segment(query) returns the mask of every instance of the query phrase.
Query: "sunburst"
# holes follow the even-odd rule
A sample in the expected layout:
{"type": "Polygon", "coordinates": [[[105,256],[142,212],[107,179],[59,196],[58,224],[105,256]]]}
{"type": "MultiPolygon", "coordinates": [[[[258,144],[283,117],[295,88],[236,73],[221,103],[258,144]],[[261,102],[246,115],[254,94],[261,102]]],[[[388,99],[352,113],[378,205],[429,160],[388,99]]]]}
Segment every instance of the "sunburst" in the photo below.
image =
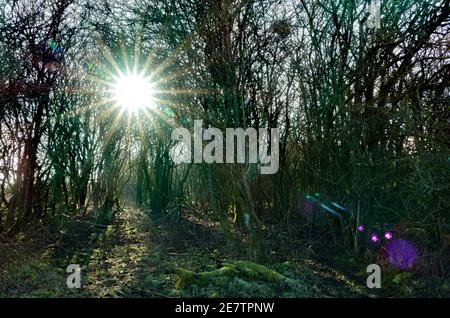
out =
{"type": "Polygon", "coordinates": [[[156,91],[154,85],[150,80],[150,79],[142,74],[130,73],[124,73],[115,78],[114,82],[111,86],[111,92],[117,105],[121,107],[125,111],[132,113],[138,112],[139,110],[146,109],[155,109],[157,102],[155,95],[156,91]]]}

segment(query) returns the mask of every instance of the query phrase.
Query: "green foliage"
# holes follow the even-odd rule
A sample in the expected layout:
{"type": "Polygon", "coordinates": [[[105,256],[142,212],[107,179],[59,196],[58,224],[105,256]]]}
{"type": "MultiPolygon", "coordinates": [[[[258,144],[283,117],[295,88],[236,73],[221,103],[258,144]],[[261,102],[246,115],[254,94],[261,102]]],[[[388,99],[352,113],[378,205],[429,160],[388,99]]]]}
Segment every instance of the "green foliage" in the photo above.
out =
{"type": "MultiPolygon", "coordinates": [[[[56,245],[62,232],[66,251],[83,247],[79,254],[56,257],[58,264],[28,259],[16,269],[8,267],[5,289],[21,295],[40,296],[69,295],[56,286],[57,275],[42,275],[46,271],[60,272],[60,262],[71,260],[91,264],[95,269],[88,279],[88,294],[98,296],[153,295],[168,295],[221,296],[226,295],[301,296],[337,294],[309,264],[303,276],[298,271],[299,259],[328,258],[338,269],[350,266],[356,273],[364,272],[359,263],[381,259],[362,237],[388,228],[417,245],[423,258],[411,275],[388,268],[385,283],[403,296],[428,288],[444,296],[449,272],[450,149],[448,123],[449,88],[448,73],[449,1],[386,1],[380,29],[371,29],[365,22],[368,1],[346,1],[186,0],[172,1],[144,0],[132,3],[106,0],[95,4],[91,1],[19,0],[2,2],[0,13],[0,246],[31,240],[38,233],[56,245]],[[280,128],[280,171],[275,175],[259,175],[257,164],[175,164],[170,155],[172,130],[180,126],[191,130],[195,120],[202,119],[205,127],[230,128],[280,128]],[[148,76],[156,87],[156,107],[132,112],[122,110],[110,95],[116,76],[136,71],[148,76]],[[314,193],[349,208],[344,222],[326,213],[318,206],[307,206],[303,197],[314,193]],[[146,255],[156,241],[169,250],[201,243],[202,255],[179,258],[181,265],[160,251],[146,255]],[[148,218],[139,218],[142,228],[133,228],[120,212],[137,204],[148,218]],[[145,260],[155,268],[155,272],[141,272],[133,266],[145,260]],[[92,222],[94,229],[73,227],[72,220],[92,222]],[[156,255],[168,266],[167,272],[147,259],[156,255]],[[71,4],[79,5],[83,14],[74,19],[71,4]],[[366,234],[355,233],[355,224],[366,224],[366,234]],[[211,255],[208,249],[219,242],[224,248],[211,255]],[[218,269],[209,259],[226,256],[218,269]],[[173,269],[178,267],[178,283],[173,282],[173,269]],[[134,287],[135,273],[143,282],[134,287]],[[39,284],[55,286],[46,292],[39,284]],[[130,261],[133,273],[125,273],[130,261]]],[[[335,281],[335,273],[322,268],[335,281]]],[[[342,279],[340,288],[351,280],[342,279]]]]}
{"type": "Polygon", "coordinates": [[[270,283],[277,283],[281,284],[290,282],[289,280],[281,274],[262,265],[246,261],[235,261],[237,262],[222,265],[222,267],[216,270],[208,272],[194,273],[194,272],[182,269],[178,269],[177,272],[179,279],[176,285],[177,288],[185,288],[195,284],[201,286],[211,284],[219,287],[226,287],[236,278],[246,279],[252,281],[264,281],[270,283]]]}

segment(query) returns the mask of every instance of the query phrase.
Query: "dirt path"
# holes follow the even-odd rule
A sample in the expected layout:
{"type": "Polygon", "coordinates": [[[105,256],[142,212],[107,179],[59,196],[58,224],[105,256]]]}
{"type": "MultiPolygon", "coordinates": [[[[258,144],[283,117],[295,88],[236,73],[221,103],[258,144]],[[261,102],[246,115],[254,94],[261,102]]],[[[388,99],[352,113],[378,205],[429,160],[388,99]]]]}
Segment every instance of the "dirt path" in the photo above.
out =
{"type": "Polygon", "coordinates": [[[128,208],[117,214],[113,224],[106,226],[98,226],[90,220],[75,221],[70,231],[62,234],[57,244],[50,245],[44,250],[29,256],[19,262],[12,262],[5,271],[7,275],[0,282],[0,296],[41,297],[363,297],[365,291],[363,287],[340,272],[310,260],[289,261],[261,266],[249,262],[248,268],[240,268],[229,271],[223,269],[230,264],[238,264],[242,260],[225,253],[219,245],[199,245],[201,240],[189,240],[181,238],[181,243],[185,240],[183,249],[174,248],[167,244],[167,232],[163,227],[150,224],[148,216],[140,209],[128,208]],[[68,289],[65,285],[67,275],[64,270],[70,264],[80,264],[82,268],[82,289],[68,289]],[[181,282],[180,269],[188,273],[193,273],[193,277],[207,277],[206,281],[195,279],[181,282]],[[270,277],[283,277],[277,280],[270,277]]]}
{"type": "Polygon", "coordinates": [[[130,296],[136,277],[137,273],[144,269],[143,258],[148,254],[151,247],[148,234],[147,221],[147,216],[143,214],[140,210],[125,209],[117,216],[117,220],[113,224],[106,227],[105,231],[97,237],[96,245],[91,254],[89,261],[83,269],[85,274],[84,287],[85,291],[92,297],[119,297],[130,296]]]}

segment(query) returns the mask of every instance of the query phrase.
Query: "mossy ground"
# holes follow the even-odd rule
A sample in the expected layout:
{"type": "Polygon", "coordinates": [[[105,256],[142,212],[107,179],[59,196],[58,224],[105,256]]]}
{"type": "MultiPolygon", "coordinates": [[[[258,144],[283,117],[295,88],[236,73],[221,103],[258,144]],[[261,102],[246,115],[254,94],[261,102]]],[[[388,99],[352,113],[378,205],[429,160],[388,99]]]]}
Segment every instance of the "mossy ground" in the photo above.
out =
{"type": "MultiPolygon", "coordinates": [[[[271,250],[262,264],[246,260],[246,254],[231,248],[222,242],[205,239],[206,232],[194,227],[185,229],[189,236],[171,237],[164,226],[151,223],[147,215],[138,209],[128,209],[118,213],[115,223],[102,227],[88,219],[74,221],[69,231],[52,237],[51,244],[43,240],[0,244],[0,297],[235,297],[369,297],[392,296],[449,296],[450,292],[448,284],[436,278],[415,278],[410,275],[394,271],[388,272],[383,282],[390,289],[370,290],[365,285],[367,263],[350,255],[327,252],[327,258],[319,257],[306,246],[304,252],[293,255],[271,250]],[[66,285],[66,267],[70,264],[80,264],[82,268],[82,289],[68,289],[66,285]]],[[[298,246],[305,245],[297,241],[298,246]]]]}

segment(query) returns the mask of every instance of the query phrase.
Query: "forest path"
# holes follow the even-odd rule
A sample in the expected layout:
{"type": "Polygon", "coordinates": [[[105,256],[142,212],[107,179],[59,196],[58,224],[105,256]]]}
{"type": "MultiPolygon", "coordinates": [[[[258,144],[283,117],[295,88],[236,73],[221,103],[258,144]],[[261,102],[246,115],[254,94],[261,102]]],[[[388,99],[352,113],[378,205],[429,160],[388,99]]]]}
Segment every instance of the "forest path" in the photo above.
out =
{"type": "Polygon", "coordinates": [[[213,235],[205,228],[198,229],[199,224],[185,223],[177,242],[172,241],[167,228],[159,224],[153,224],[145,212],[136,208],[128,207],[116,215],[114,223],[108,226],[97,238],[89,260],[84,268],[84,290],[90,297],[206,297],[254,297],[258,296],[271,297],[365,297],[366,288],[337,270],[313,260],[296,260],[262,266],[250,275],[245,275],[253,269],[254,263],[244,263],[246,267],[233,276],[223,276],[222,271],[227,265],[242,262],[240,258],[221,248],[221,243],[211,244],[204,238],[213,235]],[[205,277],[207,280],[195,279],[186,281],[178,274],[180,270],[194,273],[194,277],[205,277]],[[269,277],[280,272],[289,282],[273,281],[269,277]],[[179,287],[186,282],[187,286],[179,287]]]}
{"type": "Polygon", "coordinates": [[[133,294],[133,286],[137,278],[136,276],[138,272],[145,271],[143,259],[149,252],[152,246],[148,233],[148,217],[140,209],[126,208],[118,213],[113,224],[107,226],[104,232],[98,236],[95,247],[92,251],[89,261],[83,269],[85,274],[84,289],[91,297],[127,297],[133,294]]]}
{"type": "MultiPolygon", "coordinates": [[[[57,244],[50,245],[33,257],[11,264],[8,276],[3,284],[0,278],[0,296],[39,297],[366,297],[367,289],[359,282],[349,278],[337,270],[313,260],[303,259],[295,259],[263,265],[247,262],[224,248],[220,243],[212,244],[207,240],[195,237],[198,233],[198,225],[188,224],[197,228],[182,229],[188,236],[182,235],[177,245],[169,239],[167,227],[152,223],[145,212],[136,208],[128,207],[117,214],[112,224],[105,226],[96,224],[90,220],[74,220],[71,228],[61,236],[57,244]],[[80,264],[82,269],[81,274],[82,289],[70,289],[65,285],[68,274],[64,271],[69,264],[80,264]],[[194,238],[190,236],[195,231],[194,238]]],[[[201,235],[209,235],[204,228],[201,235]]]]}

